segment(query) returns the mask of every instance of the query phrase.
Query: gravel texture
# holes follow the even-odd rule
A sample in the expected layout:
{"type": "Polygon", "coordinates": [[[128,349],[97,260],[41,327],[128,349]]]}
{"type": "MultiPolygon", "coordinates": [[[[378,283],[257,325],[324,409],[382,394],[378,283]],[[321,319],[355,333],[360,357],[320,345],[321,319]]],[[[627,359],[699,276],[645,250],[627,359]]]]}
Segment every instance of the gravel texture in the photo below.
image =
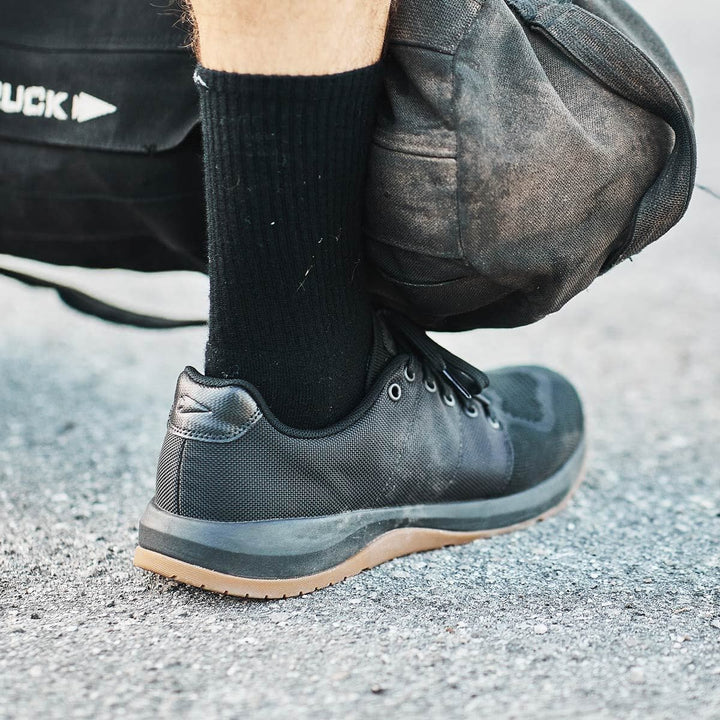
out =
{"type": "Polygon", "coordinates": [[[664,32],[696,94],[702,155],[699,181],[711,191],[699,191],[687,219],[663,241],[605,277],[555,317],[518,331],[480,331],[446,339],[448,345],[482,367],[526,361],[545,363],[569,374],[586,400],[592,450],[586,482],[564,514],[524,532],[397,560],[314,595],[280,602],[239,601],[186,588],[131,568],[138,519],[153,490],[154,467],[176,376],[187,362],[201,364],[204,331],[151,332],[108,326],[65,309],[52,294],[1,280],[0,401],[0,718],[218,717],[334,717],[643,718],[720,718],[720,248],[718,241],[720,194],[720,146],[715,136],[720,106],[716,73],[720,56],[714,32],[720,13],[710,2],[646,0],[637,3],[664,32]]]}

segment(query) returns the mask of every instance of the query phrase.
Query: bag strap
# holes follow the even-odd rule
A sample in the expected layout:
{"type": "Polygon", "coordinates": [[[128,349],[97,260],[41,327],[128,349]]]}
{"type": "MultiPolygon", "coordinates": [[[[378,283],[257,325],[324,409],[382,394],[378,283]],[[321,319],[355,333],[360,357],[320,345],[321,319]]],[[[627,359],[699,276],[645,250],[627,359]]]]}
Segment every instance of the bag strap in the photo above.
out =
{"type": "Polygon", "coordinates": [[[677,89],[652,59],[624,34],[603,19],[567,0],[505,0],[531,28],[544,36],[595,79],[617,94],[664,120],[675,133],[674,147],[663,169],[637,206],[636,211],[620,242],[606,262],[602,272],[634,254],[663,235],[681,219],[688,207],[694,187],[697,151],[691,112],[677,89]]]}
{"type": "Polygon", "coordinates": [[[12,270],[0,266],[0,275],[11,278],[31,287],[54,288],[62,301],[75,310],[113,323],[149,329],[169,329],[200,326],[207,325],[207,319],[173,319],[142,314],[127,310],[102,301],[74,288],[51,281],[39,278],[12,270]]]}

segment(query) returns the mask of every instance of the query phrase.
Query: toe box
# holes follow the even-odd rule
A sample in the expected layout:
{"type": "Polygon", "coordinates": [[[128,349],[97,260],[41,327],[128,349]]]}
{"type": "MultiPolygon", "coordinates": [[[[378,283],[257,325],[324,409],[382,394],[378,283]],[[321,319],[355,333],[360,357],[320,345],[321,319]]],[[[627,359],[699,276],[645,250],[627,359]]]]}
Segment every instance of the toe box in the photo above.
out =
{"type": "Polygon", "coordinates": [[[561,375],[545,368],[533,366],[503,368],[489,373],[490,386],[484,393],[491,399],[494,411],[508,435],[513,453],[513,470],[506,493],[519,492],[546,480],[565,465],[584,442],[584,420],[581,400],[572,384],[561,375]]]}

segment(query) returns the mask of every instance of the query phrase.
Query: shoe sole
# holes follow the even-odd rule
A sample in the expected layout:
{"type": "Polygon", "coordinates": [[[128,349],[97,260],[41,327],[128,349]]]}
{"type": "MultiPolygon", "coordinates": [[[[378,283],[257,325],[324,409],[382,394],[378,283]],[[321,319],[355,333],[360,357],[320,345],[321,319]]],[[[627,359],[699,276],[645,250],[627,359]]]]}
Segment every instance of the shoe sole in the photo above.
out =
{"type": "Polygon", "coordinates": [[[133,557],[135,566],[182,583],[221,594],[256,599],[280,599],[304,595],[335,584],[366,570],[401,556],[461,544],[526,528],[555,515],[567,505],[583,478],[585,450],[584,443],[559,471],[532,489],[510,496],[485,500],[357,511],[319,518],[300,518],[234,523],[199,520],[167,513],[151,502],[140,522],[140,542],[133,557]]]}

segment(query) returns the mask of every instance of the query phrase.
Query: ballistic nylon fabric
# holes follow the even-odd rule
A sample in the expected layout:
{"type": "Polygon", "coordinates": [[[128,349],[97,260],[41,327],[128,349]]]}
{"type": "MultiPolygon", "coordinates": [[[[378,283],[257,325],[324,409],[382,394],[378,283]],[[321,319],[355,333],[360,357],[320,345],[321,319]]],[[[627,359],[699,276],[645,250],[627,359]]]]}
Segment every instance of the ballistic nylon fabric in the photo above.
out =
{"type": "MultiPolygon", "coordinates": [[[[502,493],[511,472],[504,434],[491,428],[483,412],[470,418],[458,403],[449,407],[438,392],[429,392],[424,385],[419,364],[415,362],[413,382],[405,378],[402,358],[385,373],[382,391],[372,405],[354,421],[326,435],[294,437],[279,430],[264,416],[236,441],[220,442],[207,439],[207,413],[203,414],[202,431],[205,440],[188,438],[182,454],[178,513],[192,517],[228,521],[328,515],[357,509],[491,497],[502,493]],[[395,383],[400,386],[400,400],[390,399],[387,389],[395,383]]],[[[203,387],[205,405],[225,408],[222,395],[244,393],[237,387],[203,387]],[[218,394],[214,401],[208,393],[218,394]]],[[[158,487],[158,504],[165,509],[172,507],[173,494],[158,487]]],[[[177,468],[177,446],[168,440],[169,451],[163,455],[177,468]]],[[[190,389],[190,381],[186,375],[181,380],[185,395],[201,396],[199,391],[190,389]]],[[[163,486],[171,473],[158,472],[163,486]]],[[[192,426],[187,425],[186,438],[192,436],[192,426]]]]}
{"type": "Polygon", "coordinates": [[[405,355],[394,360],[378,381],[382,386],[378,397],[356,416],[325,433],[284,431],[263,415],[240,437],[230,441],[222,430],[229,421],[244,424],[248,415],[259,411],[247,388],[205,382],[197,373],[184,373],[179,382],[178,405],[173,412],[158,474],[157,503],[164,509],[190,517],[231,522],[326,515],[361,509],[490,498],[517,492],[540,482],[562,466],[581,442],[582,418],[579,400],[572,386],[559,376],[541,368],[522,368],[492,373],[487,394],[503,426],[495,430],[481,408],[475,418],[468,415],[458,400],[448,405],[441,387],[430,393],[417,358],[409,361],[409,381],[404,372],[409,359],[405,355]],[[178,475],[181,444],[172,434],[181,416],[185,419],[181,467],[178,475]],[[201,403],[209,412],[187,413],[193,400],[201,403]],[[399,400],[390,399],[389,387],[399,385],[399,400]]]}
{"type": "Polygon", "coordinates": [[[155,499],[158,506],[171,512],[178,512],[179,475],[182,450],[185,440],[181,437],[168,433],[162,447],[158,464],[156,480],[156,494],[155,499]]]}

